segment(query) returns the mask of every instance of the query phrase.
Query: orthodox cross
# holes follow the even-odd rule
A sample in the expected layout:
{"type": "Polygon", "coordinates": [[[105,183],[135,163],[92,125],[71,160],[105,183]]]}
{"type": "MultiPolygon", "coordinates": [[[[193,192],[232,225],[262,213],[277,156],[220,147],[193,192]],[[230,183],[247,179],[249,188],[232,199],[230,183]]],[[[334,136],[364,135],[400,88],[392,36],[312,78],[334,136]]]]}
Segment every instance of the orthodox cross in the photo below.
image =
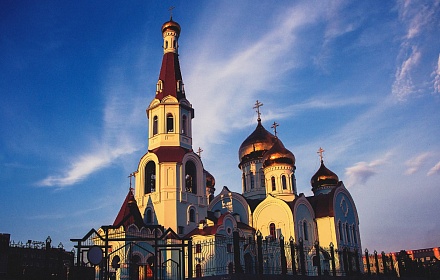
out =
{"type": "Polygon", "coordinates": [[[325,150],[320,147],[318,151],[317,152],[319,155],[321,162],[323,161],[323,153],[325,150]]]}
{"type": "Polygon", "coordinates": [[[274,122],[271,127],[272,128],[273,128],[275,136],[277,136],[277,127],[280,125],[278,123],[274,122]]]}
{"type": "Polygon", "coordinates": [[[254,107],[253,108],[254,110],[255,108],[258,116],[258,119],[256,120],[261,120],[260,117],[261,114],[259,109],[262,105],[263,107],[263,103],[262,103],[257,100],[254,107]]]}
{"type": "Polygon", "coordinates": [[[200,158],[201,158],[201,153],[204,151],[199,147],[196,153],[197,153],[200,158]]]}
{"type": "Polygon", "coordinates": [[[134,172],[130,173],[130,175],[128,177],[130,181],[130,190],[132,190],[132,177],[135,177],[135,172],[134,172]]]}
{"type": "Polygon", "coordinates": [[[172,20],[172,10],[176,7],[172,6],[168,9],[170,13],[170,17],[172,20]]]}

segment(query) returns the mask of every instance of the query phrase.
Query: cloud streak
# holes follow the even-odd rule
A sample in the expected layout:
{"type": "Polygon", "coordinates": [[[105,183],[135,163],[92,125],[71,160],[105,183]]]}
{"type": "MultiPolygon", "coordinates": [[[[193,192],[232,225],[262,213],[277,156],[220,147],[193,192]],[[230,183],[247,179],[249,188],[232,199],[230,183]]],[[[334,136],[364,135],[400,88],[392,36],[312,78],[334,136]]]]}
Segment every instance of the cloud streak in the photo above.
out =
{"type": "Polygon", "coordinates": [[[430,156],[429,153],[422,153],[412,158],[405,162],[405,163],[408,167],[408,168],[405,172],[406,175],[410,175],[416,173],[420,168],[426,161],[429,157],[430,156]]]}
{"type": "Polygon", "coordinates": [[[427,175],[430,176],[435,175],[439,175],[440,173],[440,161],[428,171],[427,175]]]}
{"type": "Polygon", "coordinates": [[[385,165],[388,161],[392,154],[389,152],[383,157],[376,160],[369,162],[359,162],[350,167],[346,167],[345,174],[348,180],[348,186],[354,186],[359,184],[363,185],[374,175],[378,173],[378,167],[385,165]]]}

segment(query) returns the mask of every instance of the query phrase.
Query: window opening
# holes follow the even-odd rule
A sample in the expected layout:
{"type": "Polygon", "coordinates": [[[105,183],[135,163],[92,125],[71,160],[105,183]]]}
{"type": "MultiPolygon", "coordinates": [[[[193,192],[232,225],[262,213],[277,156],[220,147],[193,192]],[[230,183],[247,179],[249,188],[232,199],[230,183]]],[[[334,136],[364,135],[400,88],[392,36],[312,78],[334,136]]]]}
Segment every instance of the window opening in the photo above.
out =
{"type": "Polygon", "coordinates": [[[260,183],[262,188],[266,187],[265,186],[265,178],[263,169],[261,167],[260,172],[260,183]]]}
{"type": "Polygon", "coordinates": [[[272,187],[272,191],[275,191],[276,190],[275,177],[272,176],[271,179],[272,187]]]}
{"type": "Polygon", "coordinates": [[[195,164],[191,161],[187,161],[187,162],[185,165],[185,173],[186,171],[185,180],[185,185],[186,191],[192,193],[197,194],[197,179],[196,168],[195,164]]]}
{"type": "Polygon", "coordinates": [[[168,132],[173,132],[174,130],[174,120],[172,114],[167,114],[167,132],[170,133],[168,132]]]}
{"type": "Polygon", "coordinates": [[[157,134],[158,132],[158,118],[159,117],[155,116],[153,118],[153,136],[157,134]]]}
{"type": "Polygon", "coordinates": [[[304,240],[309,240],[308,237],[308,225],[306,221],[304,221],[303,224],[304,236],[304,240]]]}
{"type": "Polygon", "coordinates": [[[254,189],[254,184],[255,184],[254,180],[254,176],[253,172],[250,172],[250,181],[251,185],[250,188],[253,189],[254,189]]]}
{"type": "Polygon", "coordinates": [[[269,228],[270,232],[270,236],[273,238],[277,237],[276,236],[276,231],[275,224],[273,223],[271,223],[269,228]]]}
{"type": "Polygon", "coordinates": [[[188,116],[184,115],[182,117],[182,134],[187,135],[187,117],[188,116]]]}
{"type": "Polygon", "coordinates": [[[190,209],[189,214],[189,222],[195,222],[195,211],[194,209],[190,209]]]}
{"type": "Polygon", "coordinates": [[[145,194],[152,193],[150,192],[155,192],[156,180],[156,166],[154,161],[149,161],[146,166],[145,169],[146,178],[145,179],[145,186],[144,190],[145,194]]]}
{"type": "Polygon", "coordinates": [[[282,175],[282,187],[285,191],[287,188],[286,176],[284,175],[282,175]]]}

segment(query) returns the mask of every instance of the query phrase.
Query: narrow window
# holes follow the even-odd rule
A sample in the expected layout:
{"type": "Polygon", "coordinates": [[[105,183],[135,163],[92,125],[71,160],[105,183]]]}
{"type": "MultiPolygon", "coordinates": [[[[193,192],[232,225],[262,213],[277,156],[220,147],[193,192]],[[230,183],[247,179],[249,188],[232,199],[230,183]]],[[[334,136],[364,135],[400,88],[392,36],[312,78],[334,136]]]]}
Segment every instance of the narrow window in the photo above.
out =
{"type": "Polygon", "coordinates": [[[353,240],[356,245],[357,243],[357,239],[355,226],[353,224],[352,230],[353,236],[353,240]]]}
{"type": "Polygon", "coordinates": [[[182,134],[187,135],[187,117],[188,116],[184,115],[182,117],[182,134]]]}
{"type": "Polygon", "coordinates": [[[167,132],[170,133],[168,132],[173,132],[174,130],[174,120],[172,114],[167,114],[167,132]]]}
{"type": "Polygon", "coordinates": [[[176,41],[174,39],[173,43],[173,47],[176,48],[176,41]]]}
{"type": "Polygon", "coordinates": [[[254,184],[255,184],[254,180],[254,176],[253,172],[250,172],[250,179],[251,187],[250,185],[251,189],[254,189],[254,184]]]}
{"type": "Polygon", "coordinates": [[[144,193],[147,194],[153,192],[155,192],[156,180],[156,173],[155,162],[153,161],[149,161],[146,166],[145,169],[145,180],[144,193]]]}
{"type": "Polygon", "coordinates": [[[195,210],[191,208],[189,212],[189,222],[195,223],[193,222],[195,222],[195,210]]]}
{"type": "Polygon", "coordinates": [[[272,190],[273,191],[275,191],[276,190],[275,177],[272,176],[271,178],[272,190]]]}
{"type": "Polygon", "coordinates": [[[338,227],[339,231],[340,241],[343,241],[343,234],[342,225],[340,221],[339,220],[338,227]]]}
{"type": "Polygon", "coordinates": [[[159,117],[155,116],[153,118],[153,136],[157,134],[158,132],[158,118],[159,117]]]}
{"type": "Polygon", "coordinates": [[[147,209],[146,216],[146,222],[147,224],[151,224],[152,222],[152,213],[151,209],[147,209]]]}
{"type": "Polygon", "coordinates": [[[272,223],[270,225],[269,231],[270,229],[270,236],[273,238],[277,237],[276,236],[276,230],[275,225],[276,224],[272,223]]]}
{"type": "Polygon", "coordinates": [[[195,164],[191,161],[188,161],[185,165],[185,185],[186,191],[192,193],[197,194],[197,183],[196,168],[195,164]]]}
{"type": "Polygon", "coordinates": [[[169,48],[168,47],[168,41],[165,41],[165,49],[169,48]]]}
{"type": "Polygon", "coordinates": [[[202,276],[202,269],[201,264],[197,264],[196,267],[196,278],[201,278],[202,276]]]}
{"type": "Polygon", "coordinates": [[[306,221],[304,221],[303,224],[304,236],[304,240],[309,240],[308,237],[308,226],[306,221]]]}
{"type": "Polygon", "coordinates": [[[348,224],[345,224],[346,234],[347,242],[350,243],[351,242],[350,239],[350,235],[349,228],[348,224]]]}
{"type": "Polygon", "coordinates": [[[260,183],[262,188],[266,187],[265,186],[265,178],[263,169],[261,167],[260,172],[260,183]]]}
{"type": "Polygon", "coordinates": [[[202,252],[202,248],[201,244],[196,244],[196,253],[201,253],[202,252]]]}
{"type": "Polygon", "coordinates": [[[287,188],[286,176],[284,175],[282,175],[282,187],[285,191],[287,188]]]}
{"type": "Polygon", "coordinates": [[[246,180],[245,173],[242,174],[243,187],[246,192],[246,186],[247,188],[246,184],[246,180]]]}
{"type": "Polygon", "coordinates": [[[295,176],[296,175],[292,174],[291,179],[292,190],[296,193],[296,187],[295,176]]]}

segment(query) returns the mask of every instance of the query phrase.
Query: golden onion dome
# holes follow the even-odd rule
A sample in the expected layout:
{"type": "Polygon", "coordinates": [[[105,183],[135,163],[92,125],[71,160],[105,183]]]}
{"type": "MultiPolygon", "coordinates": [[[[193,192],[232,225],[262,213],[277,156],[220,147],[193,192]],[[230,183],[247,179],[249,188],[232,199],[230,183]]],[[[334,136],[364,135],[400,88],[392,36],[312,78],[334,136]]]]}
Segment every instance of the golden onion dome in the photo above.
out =
{"type": "Polygon", "coordinates": [[[261,159],[264,153],[272,147],[276,141],[276,137],[265,129],[262,125],[260,119],[258,119],[258,123],[256,128],[244,141],[241,145],[239,149],[239,153],[240,167],[244,163],[252,160],[261,159]]]}
{"type": "Polygon", "coordinates": [[[312,190],[315,190],[321,187],[332,186],[334,186],[338,184],[339,180],[338,176],[333,172],[324,166],[323,160],[321,160],[321,165],[317,172],[312,176],[311,180],[312,190]]]}
{"type": "Polygon", "coordinates": [[[180,25],[176,22],[171,19],[173,18],[170,18],[170,20],[166,22],[162,25],[162,33],[163,33],[168,29],[174,30],[177,34],[178,37],[180,34],[181,29],[180,25]]]}
{"type": "Polygon", "coordinates": [[[209,172],[205,170],[204,171],[204,172],[206,176],[206,187],[209,188],[214,188],[215,184],[215,179],[213,175],[209,172]]]}
{"type": "Polygon", "coordinates": [[[293,166],[295,165],[295,157],[292,152],[285,148],[282,142],[277,137],[275,143],[271,148],[271,149],[264,154],[263,161],[263,167],[266,167],[271,166],[277,164],[285,164],[293,166]]]}

